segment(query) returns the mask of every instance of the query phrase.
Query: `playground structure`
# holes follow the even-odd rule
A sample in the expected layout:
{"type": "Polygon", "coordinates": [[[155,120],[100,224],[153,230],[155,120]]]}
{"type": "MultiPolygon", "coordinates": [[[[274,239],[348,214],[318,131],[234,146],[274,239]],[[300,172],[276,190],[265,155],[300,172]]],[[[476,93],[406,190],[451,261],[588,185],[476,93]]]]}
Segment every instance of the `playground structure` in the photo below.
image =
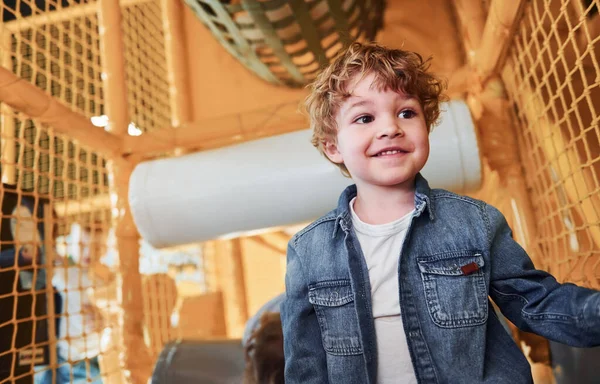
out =
{"type": "MultiPolygon", "coordinates": [[[[3,22],[0,29],[0,99],[2,200],[0,290],[0,306],[14,309],[0,314],[0,382],[27,382],[36,365],[58,366],[56,350],[60,343],[53,314],[56,296],[49,283],[55,279],[68,280],[69,267],[90,280],[74,289],[89,296],[89,307],[97,308],[97,328],[90,334],[77,335],[79,339],[97,338],[100,369],[105,383],[146,383],[159,352],[167,342],[179,337],[197,340],[240,337],[246,320],[263,302],[283,290],[286,244],[296,228],[278,228],[270,231],[158,250],[142,242],[129,208],[129,180],[135,166],[145,160],[179,156],[307,128],[307,121],[296,109],[306,91],[268,84],[248,71],[223,49],[183,2],[166,0],[93,0],[87,1],[47,1],[44,10],[27,1],[2,3],[3,22]]],[[[388,1],[378,42],[434,55],[434,70],[448,78],[450,97],[466,101],[478,130],[484,185],[470,194],[496,205],[508,219],[517,241],[527,250],[537,267],[552,272],[558,279],[600,289],[600,130],[599,0],[529,0],[478,0],[432,1],[428,7],[415,0],[388,1]]],[[[543,356],[544,346],[538,339],[536,350],[543,356]]],[[[202,0],[217,7],[218,1],[202,0]]]]}

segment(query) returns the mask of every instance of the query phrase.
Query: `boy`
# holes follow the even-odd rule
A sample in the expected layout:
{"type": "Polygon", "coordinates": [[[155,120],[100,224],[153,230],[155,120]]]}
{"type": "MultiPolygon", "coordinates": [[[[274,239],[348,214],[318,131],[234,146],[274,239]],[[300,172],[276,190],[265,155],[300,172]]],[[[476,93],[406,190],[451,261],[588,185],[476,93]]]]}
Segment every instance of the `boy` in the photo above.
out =
{"type": "Polygon", "coordinates": [[[314,83],[307,104],[313,130],[313,144],[356,182],[342,193],[337,208],[296,234],[289,243],[286,280],[286,298],[281,309],[284,342],[286,383],[532,383],[528,362],[502,325],[488,300],[488,294],[511,321],[520,328],[566,344],[583,347],[600,345],[600,292],[567,284],[560,285],[548,273],[536,270],[523,249],[513,240],[505,219],[496,209],[482,202],[441,190],[431,189],[420,174],[429,154],[428,133],[438,118],[443,88],[441,82],[428,72],[428,63],[414,53],[355,43],[320,74],[314,83]]]}

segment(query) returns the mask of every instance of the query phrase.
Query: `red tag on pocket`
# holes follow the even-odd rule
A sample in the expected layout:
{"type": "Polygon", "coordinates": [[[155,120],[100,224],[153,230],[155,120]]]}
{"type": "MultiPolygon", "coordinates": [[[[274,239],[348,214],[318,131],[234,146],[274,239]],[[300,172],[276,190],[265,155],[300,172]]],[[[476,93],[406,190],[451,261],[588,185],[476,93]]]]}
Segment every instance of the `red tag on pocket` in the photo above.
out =
{"type": "Polygon", "coordinates": [[[470,263],[460,267],[464,275],[469,275],[479,270],[479,267],[477,263],[475,262],[471,262],[473,263],[470,263]]]}

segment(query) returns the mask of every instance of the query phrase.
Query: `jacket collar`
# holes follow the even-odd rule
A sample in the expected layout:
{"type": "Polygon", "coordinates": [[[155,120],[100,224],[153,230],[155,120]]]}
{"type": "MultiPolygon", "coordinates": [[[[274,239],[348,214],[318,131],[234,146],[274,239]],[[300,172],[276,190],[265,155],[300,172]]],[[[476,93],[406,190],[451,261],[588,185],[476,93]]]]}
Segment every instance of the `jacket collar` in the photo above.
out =
{"type": "MultiPolygon", "coordinates": [[[[431,190],[427,181],[419,172],[415,178],[415,216],[419,217],[424,210],[427,209],[429,218],[430,220],[434,220],[434,209],[431,198],[431,190]]],[[[351,221],[351,217],[349,205],[350,201],[357,195],[357,186],[354,184],[347,187],[342,193],[338,201],[336,220],[333,235],[335,237],[338,226],[338,224],[345,233],[350,229],[351,221]]]]}

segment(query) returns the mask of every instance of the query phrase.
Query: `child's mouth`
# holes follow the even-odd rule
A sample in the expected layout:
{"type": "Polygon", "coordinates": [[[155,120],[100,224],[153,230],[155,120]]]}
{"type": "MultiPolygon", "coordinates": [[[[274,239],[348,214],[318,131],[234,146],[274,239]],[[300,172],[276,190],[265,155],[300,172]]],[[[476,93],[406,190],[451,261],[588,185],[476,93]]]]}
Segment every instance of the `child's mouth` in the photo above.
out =
{"type": "Polygon", "coordinates": [[[385,150],[387,151],[383,151],[376,154],[375,157],[382,157],[395,155],[407,153],[405,151],[399,150],[385,150]]]}

